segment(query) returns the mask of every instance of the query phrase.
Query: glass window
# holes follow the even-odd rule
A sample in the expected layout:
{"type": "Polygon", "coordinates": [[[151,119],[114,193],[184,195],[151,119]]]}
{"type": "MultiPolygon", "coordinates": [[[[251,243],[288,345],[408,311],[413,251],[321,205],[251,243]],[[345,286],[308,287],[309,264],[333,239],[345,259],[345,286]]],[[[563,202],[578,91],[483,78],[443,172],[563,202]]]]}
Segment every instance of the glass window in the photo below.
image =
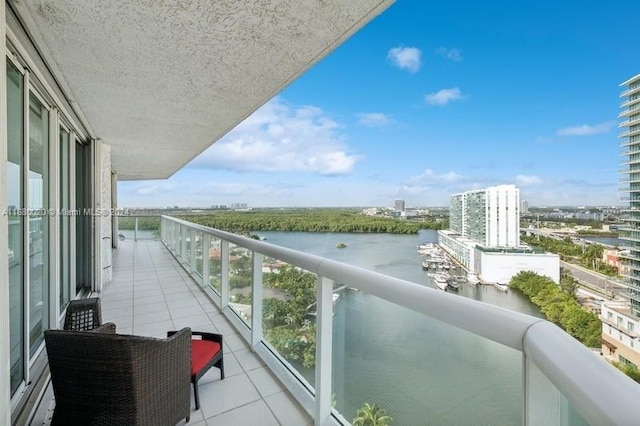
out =
{"type": "Polygon", "coordinates": [[[630,332],[633,332],[634,330],[634,323],[630,321],[628,323],[628,327],[627,327],[630,332]]]}
{"type": "Polygon", "coordinates": [[[33,93],[29,94],[29,152],[28,195],[27,206],[30,212],[28,229],[29,233],[29,337],[30,356],[33,356],[43,340],[43,334],[45,329],[49,328],[49,295],[48,262],[49,253],[48,246],[48,228],[49,222],[47,214],[43,214],[48,207],[48,139],[48,111],[33,93]]]}
{"type": "Polygon", "coordinates": [[[71,289],[70,288],[70,267],[71,263],[70,240],[70,219],[69,212],[71,207],[70,202],[70,136],[69,132],[60,127],[59,137],[60,167],[60,190],[59,194],[60,200],[60,289],[60,299],[59,301],[61,312],[70,300],[71,289]]]}
{"type": "Polygon", "coordinates": [[[91,216],[86,214],[82,214],[83,211],[92,207],[91,176],[91,149],[90,145],[75,144],[75,176],[74,176],[76,187],[75,193],[76,201],[76,208],[79,212],[75,219],[76,227],[76,293],[80,293],[86,289],[90,289],[92,280],[91,258],[93,249],[93,244],[91,228],[91,216]]]}
{"type": "Polygon", "coordinates": [[[12,396],[24,379],[24,294],[23,279],[24,257],[23,243],[24,233],[24,223],[22,215],[17,214],[16,209],[24,209],[23,198],[24,185],[23,176],[23,158],[24,154],[23,143],[23,75],[7,61],[7,141],[8,147],[7,178],[8,218],[8,248],[10,316],[10,391],[12,396]]]}

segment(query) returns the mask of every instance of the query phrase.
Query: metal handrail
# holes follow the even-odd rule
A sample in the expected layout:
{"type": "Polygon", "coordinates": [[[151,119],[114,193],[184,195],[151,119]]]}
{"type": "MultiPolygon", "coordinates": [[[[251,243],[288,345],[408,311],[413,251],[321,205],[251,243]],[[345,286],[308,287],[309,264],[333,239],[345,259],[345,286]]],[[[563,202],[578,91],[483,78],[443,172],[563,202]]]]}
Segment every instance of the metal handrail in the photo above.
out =
{"type": "Polygon", "coordinates": [[[633,424],[640,416],[640,386],[621,372],[612,367],[554,324],[538,318],[474,300],[459,297],[414,283],[306,253],[273,245],[268,243],[167,216],[161,216],[166,220],[206,233],[254,251],[286,262],[332,280],[351,285],[368,293],[477,335],[521,351],[567,399],[584,419],[591,424],[633,424]]]}

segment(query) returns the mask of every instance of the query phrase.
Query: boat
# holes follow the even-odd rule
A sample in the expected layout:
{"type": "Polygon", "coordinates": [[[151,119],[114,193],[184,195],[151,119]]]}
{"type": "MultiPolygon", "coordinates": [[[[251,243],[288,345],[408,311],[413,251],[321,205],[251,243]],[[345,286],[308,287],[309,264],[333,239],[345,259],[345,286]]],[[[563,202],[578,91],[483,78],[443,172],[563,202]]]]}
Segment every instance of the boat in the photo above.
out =
{"type": "Polygon", "coordinates": [[[477,275],[473,273],[468,273],[467,276],[467,280],[470,284],[474,285],[479,283],[480,281],[477,275]]]}
{"type": "Polygon", "coordinates": [[[339,248],[346,248],[347,246],[347,244],[343,242],[341,242],[337,244],[336,247],[339,248]]]}
{"type": "Polygon", "coordinates": [[[439,289],[444,290],[446,289],[448,285],[447,280],[448,282],[448,275],[440,273],[437,273],[433,275],[433,280],[435,284],[439,289]]]}
{"type": "Polygon", "coordinates": [[[502,291],[507,292],[509,288],[508,284],[504,283],[497,282],[493,284],[498,290],[502,291]]]}

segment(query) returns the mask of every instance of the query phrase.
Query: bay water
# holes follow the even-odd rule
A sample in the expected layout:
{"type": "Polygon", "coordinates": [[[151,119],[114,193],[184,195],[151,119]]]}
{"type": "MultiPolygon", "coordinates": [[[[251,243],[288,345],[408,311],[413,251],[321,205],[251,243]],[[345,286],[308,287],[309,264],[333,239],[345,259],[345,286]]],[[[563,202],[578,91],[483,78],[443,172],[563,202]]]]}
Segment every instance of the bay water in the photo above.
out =
{"type": "MultiPolygon", "coordinates": [[[[350,422],[364,402],[374,403],[384,408],[393,419],[392,425],[516,425],[522,422],[522,354],[518,351],[480,337],[360,291],[343,291],[334,307],[333,370],[333,390],[336,408],[350,422]]],[[[437,241],[437,232],[425,229],[416,235],[291,232],[260,231],[256,233],[270,243],[306,252],[435,288],[421,267],[422,258],[417,252],[417,245],[437,241]],[[336,248],[339,243],[347,244],[345,248],[336,248]]],[[[542,318],[538,309],[522,294],[513,290],[502,292],[491,286],[462,284],[455,296],[473,299],[542,318]]],[[[297,366],[306,378],[313,384],[315,372],[297,366]]]]}

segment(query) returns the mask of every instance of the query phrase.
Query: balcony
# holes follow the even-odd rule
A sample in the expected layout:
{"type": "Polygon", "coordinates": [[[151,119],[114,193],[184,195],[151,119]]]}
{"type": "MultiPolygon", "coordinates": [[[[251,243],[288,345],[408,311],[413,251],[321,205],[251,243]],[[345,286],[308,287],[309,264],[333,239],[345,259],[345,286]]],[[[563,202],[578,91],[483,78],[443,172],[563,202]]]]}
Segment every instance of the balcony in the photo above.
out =
{"type": "MultiPolygon", "coordinates": [[[[624,138],[637,135],[640,134],[640,129],[637,129],[631,130],[630,129],[626,131],[619,134],[618,137],[620,138],[624,138]]],[[[625,144],[621,144],[621,146],[626,146],[625,144]]]]}
{"type": "Polygon", "coordinates": [[[640,85],[636,84],[633,85],[628,87],[627,89],[620,93],[619,97],[628,97],[636,93],[640,92],[640,85]]]}
{"type": "MultiPolygon", "coordinates": [[[[164,246],[158,240],[148,239],[135,241],[127,239],[120,244],[114,266],[114,278],[102,295],[103,322],[115,322],[119,334],[133,334],[163,338],[168,330],[178,330],[183,327],[190,327],[194,330],[224,334],[225,380],[221,381],[217,368],[211,369],[199,382],[201,409],[196,411],[192,400],[191,420],[187,425],[202,426],[207,424],[228,425],[232,424],[301,425],[313,424],[313,420],[258,357],[250,351],[249,346],[214,303],[186,272],[164,246]]],[[[31,424],[49,424],[51,411],[46,412],[52,397],[44,399],[43,407],[31,424]]],[[[138,236],[146,236],[143,230],[138,236]]]]}
{"type": "Polygon", "coordinates": [[[639,414],[640,387],[572,338],[547,321],[297,251],[291,250],[169,217],[162,217],[156,239],[132,241],[128,232],[120,231],[125,238],[115,257],[113,280],[102,294],[104,320],[117,323],[118,332],[163,337],[168,330],[184,327],[223,333],[226,342],[225,365],[227,378],[220,382],[216,368],[200,381],[201,410],[192,412],[191,424],[346,424],[353,418],[354,408],[386,394],[389,414],[403,424],[403,410],[416,410],[424,421],[471,424],[477,421],[488,424],[630,424],[639,414]],[[306,334],[304,342],[297,337],[292,345],[315,341],[314,362],[304,365],[275,341],[268,305],[275,300],[287,301],[278,295],[271,279],[287,272],[313,275],[315,305],[309,307],[312,317],[302,326],[316,334],[306,334]],[[386,334],[387,327],[365,309],[379,302],[410,316],[421,331],[407,329],[407,335],[386,334]],[[407,339],[415,339],[432,326],[444,331],[440,340],[422,339],[421,350],[410,363],[398,356],[392,364],[378,364],[378,353],[396,348],[407,339]],[[369,366],[366,383],[372,390],[370,400],[353,402],[354,366],[369,366]],[[333,295],[339,290],[345,299],[350,294],[367,301],[343,320],[333,295]],[[448,359],[459,360],[455,372],[445,374],[438,364],[424,362],[434,351],[448,359]],[[506,372],[516,387],[501,388],[490,384],[482,374],[494,376],[496,368],[506,372]],[[421,380],[425,373],[434,394],[416,394],[410,382],[412,375],[421,380]],[[391,382],[384,379],[383,370],[401,371],[408,379],[391,382]],[[469,408],[471,400],[478,400],[492,418],[469,408]],[[508,355],[500,361],[486,355],[496,350],[508,355]],[[458,344],[462,334],[474,340],[474,346],[458,344]],[[353,356],[356,363],[348,367],[344,360],[353,356]],[[376,335],[376,341],[368,341],[364,335],[376,335]]]}

